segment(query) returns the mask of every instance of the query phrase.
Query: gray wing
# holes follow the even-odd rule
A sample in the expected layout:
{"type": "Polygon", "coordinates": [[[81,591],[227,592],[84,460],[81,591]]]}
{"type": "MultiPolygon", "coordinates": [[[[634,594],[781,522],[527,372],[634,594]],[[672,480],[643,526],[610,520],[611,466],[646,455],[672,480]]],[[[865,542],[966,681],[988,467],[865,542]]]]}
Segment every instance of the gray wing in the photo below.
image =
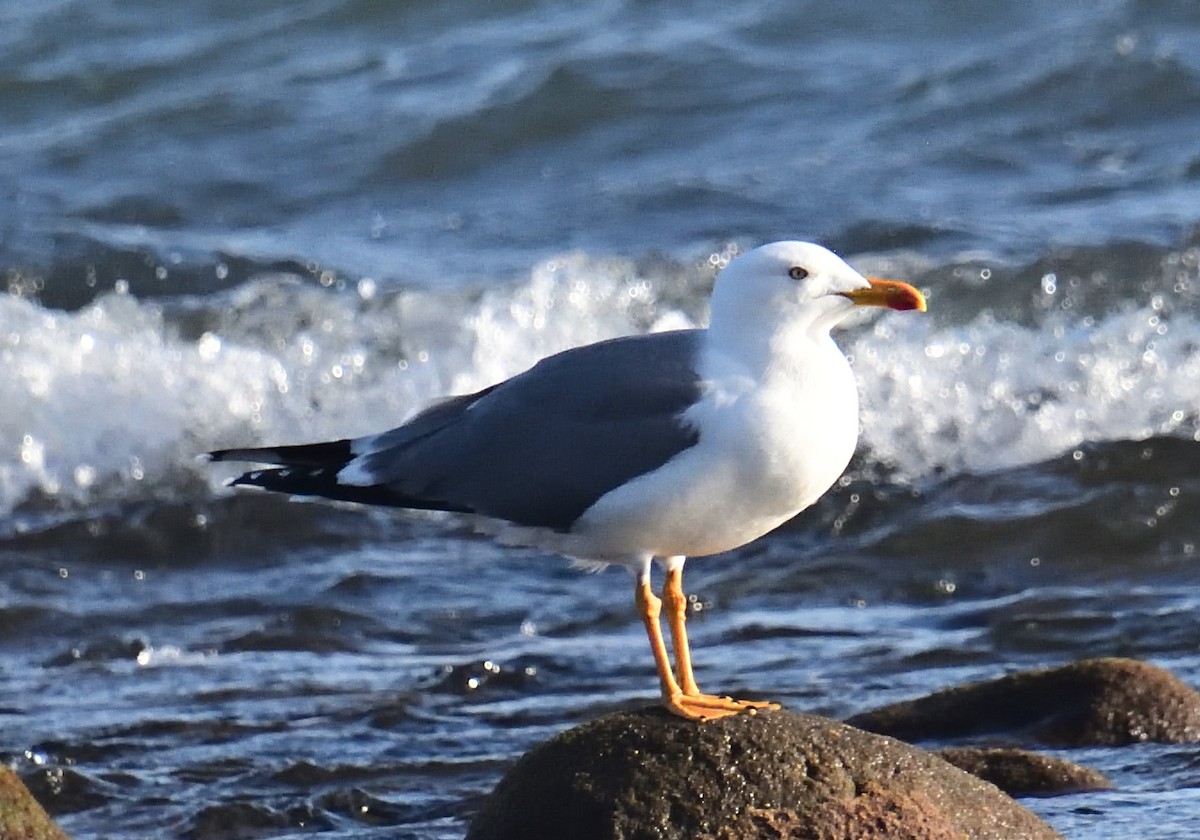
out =
{"type": "Polygon", "coordinates": [[[374,451],[361,455],[360,469],[375,482],[408,497],[445,502],[450,509],[461,509],[522,524],[563,530],[607,491],[656,468],[697,442],[698,433],[679,418],[699,397],[701,387],[695,369],[701,333],[692,330],[623,338],[572,349],[543,360],[529,370],[485,392],[434,406],[401,428],[373,439],[374,451]]]}
{"type": "Polygon", "coordinates": [[[656,468],[698,442],[698,431],[681,421],[681,414],[700,397],[702,386],[695,369],[703,331],[689,330],[621,338],[568,350],[545,359],[526,372],[483,391],[438,402],[399,428],[370,437],[304,446],[213,452],[214,460],[256,460],[285,465],[280,469],[254,471],[234,481],[274,490],[386,505],[477,513],[523,525],[565,530],[592,504],[610,490],[656,468]]]}

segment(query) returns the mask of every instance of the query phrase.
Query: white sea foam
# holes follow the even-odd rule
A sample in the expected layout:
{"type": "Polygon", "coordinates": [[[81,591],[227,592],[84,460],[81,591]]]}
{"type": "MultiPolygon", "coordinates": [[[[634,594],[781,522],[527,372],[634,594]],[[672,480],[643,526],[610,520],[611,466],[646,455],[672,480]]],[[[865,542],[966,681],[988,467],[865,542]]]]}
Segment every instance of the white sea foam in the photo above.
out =
{"type": "Polygon", "coordinates": [[[951,472],[990,470],[1037,462],[1063,453],[1085,441],[1139,439],[1160,434],[1196,437],[1200,404],[1200,321],[1190,315],[1167,316],[1153,306],[1126,309],[1104,317],[1075,320],[1053,315],[1038,329],[981,317],[962,327],[936,328],[932,319],[886,318],[850,345],[863,392],[862,440],[874,459],[896,468],[904,475],[915,479],[939,469],[951,472]]]}
{"type": "MultiPolygon", "coordinates": [[[[0,297],[0,510],[8,516],[41,497],[69,510],[119,500],[208,493],[237,466],[197,464],[194,456],[211,448],[326,439],[383,431],[442,393],[472,391],[523,369],[559,349],[620,334],[688,326],[702,320],[712,268],[653,267],[577,254],[541,263],[521,282],[467,291],[382,291],[369,283],[338,293],[284,277],[263,277],[218,300],[160,305],[119,294],[106,295],[78,312],[53,311],[16,297],[0,297]]],[[[886,313],[841,340],[854,359],[862,394],[863,445],[869,456],[915,481],[936,471],[986,470],[1045,460],[1088,440],[1195,434],[1200,403],[1200,319],[1151,301],[1087,320],[1050,316],[1034,327],[979,316],[967,324],[938,326],[937,317],[886,313]]]]}

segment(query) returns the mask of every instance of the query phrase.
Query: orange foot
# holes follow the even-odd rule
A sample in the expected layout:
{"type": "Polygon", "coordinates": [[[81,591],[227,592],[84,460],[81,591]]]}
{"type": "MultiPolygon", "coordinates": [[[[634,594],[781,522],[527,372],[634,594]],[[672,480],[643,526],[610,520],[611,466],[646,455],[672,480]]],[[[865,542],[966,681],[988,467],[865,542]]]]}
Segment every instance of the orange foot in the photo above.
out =
{"type": "Polygon", "coordinates": [[[749,701],[703,694],[687,694],[680,693],[663,697],[663,703],[671,713],[684,718],[701,722],[707,722],[742,713],[754,714],[759,710],[776,710],[782,708],[778,703],[759,701],[749,701]]]}

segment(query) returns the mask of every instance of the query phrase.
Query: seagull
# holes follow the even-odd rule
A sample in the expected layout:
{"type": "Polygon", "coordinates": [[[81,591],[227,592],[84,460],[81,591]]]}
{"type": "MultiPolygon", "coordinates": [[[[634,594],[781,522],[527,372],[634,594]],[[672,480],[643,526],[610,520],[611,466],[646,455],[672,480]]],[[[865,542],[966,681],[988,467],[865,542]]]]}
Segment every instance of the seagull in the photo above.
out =
{"type": "Polygon", "coordinates": [[[730,551],[761,537],[814,503],[841,476],[857,446],[858,400],[853,371],[829,332],[859,306],[926,311],[923,294],[907,283],[864,277],[824,246],[786,240],[759,247],[733,258],[716,279],[707,329],[690,329],[622,337],[565,350],[496,385],[436,402],[396,428],[374,435],[311,444],[214,450],[209,459],[274,465],[244,473],[229,484],[373,505],[454,512],[503,543],[540,547],[597,568],[616,563],[633,571],[636,608],[649,638],[663,703],[672,714],[702,722],[779,705],[701,693],[695,680],[685,622],[688,603],[681,584],[685,559],[730,551]],[[665,571],[661,598],[652,590],[651,573],[656,562],[665,571]],[[664,610],[673,650],[674,668],[660,622],[664,610]]]}

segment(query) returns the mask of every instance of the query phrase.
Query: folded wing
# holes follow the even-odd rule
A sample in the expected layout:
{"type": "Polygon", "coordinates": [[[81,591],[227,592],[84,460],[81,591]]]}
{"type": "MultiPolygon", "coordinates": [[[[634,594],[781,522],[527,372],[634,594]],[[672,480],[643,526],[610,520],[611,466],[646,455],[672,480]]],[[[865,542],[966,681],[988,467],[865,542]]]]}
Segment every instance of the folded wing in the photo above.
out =
{"type": "Polygon", "coordinates": [[[276,468],[248,472],[232,483],[300,495],[312,495],[371,504],[473,513],[525,525],[566,531],[583,512],[608,491],[660,466],[697,442],[699,434],[680,417],[702,395],[696,367],[702,331],[688,330],[622,338],[577,348],[544,359],[528,371],[484,391],[439,401],[396,429],[374,436],[298,446],[222,450],[211,454],[214,460],[241,460],[277,464],[276,468]]]}

